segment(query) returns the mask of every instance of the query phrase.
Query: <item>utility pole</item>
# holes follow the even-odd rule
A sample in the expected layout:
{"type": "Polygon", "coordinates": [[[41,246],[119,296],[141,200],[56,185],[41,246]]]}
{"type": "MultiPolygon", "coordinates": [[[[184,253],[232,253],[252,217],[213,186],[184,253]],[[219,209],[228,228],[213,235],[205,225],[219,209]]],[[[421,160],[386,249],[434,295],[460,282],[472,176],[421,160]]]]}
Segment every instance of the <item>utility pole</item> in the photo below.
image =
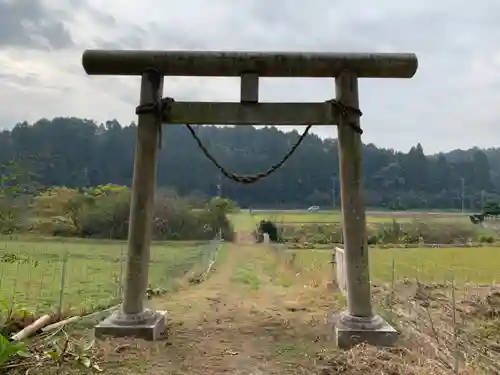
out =
{"type": "Polygon", "coordinates": [[[336,204],[336,179],[333,175],[331,178],[332,184],[332,209],[335,210],[336,204]]]}
{"type": "Polygon", "coordinates": [[[89,187],[90,183],[89,179],[88,168],[86,167],[85,166],[83,170],[84,180],[84,184],[86,188],[89,187]]]}
{"type": "MultiPolygon", "coordinates": [[[[217,195],[220,199],[222,195],[222,176],[219,172],[218,178],[217,191],[217,195]]],[[[222,241],[222,228],[220,227],[218,232],[219,240],[222,241]]]]}
{"type": "Polygon", "coordinates": [[[481,192],[481,210],[485,209],[484,208],[485,198],[485,191],[484,188],[481,192]]]}
{"type": "Polygon", "coordinates": [[[222,177],[220,173],[218,176],[217,192],[217,196],[220,197],[222,196],[222,184],[221,177],[222,177]]]}
{"type": "Polygon", "coordinates": [[[465,178],[461,177],[463,178],[460,178],[461,182],[461,212],[463,213],[465,210],[465,202],[464,197],[465,199],[465,178]]]}

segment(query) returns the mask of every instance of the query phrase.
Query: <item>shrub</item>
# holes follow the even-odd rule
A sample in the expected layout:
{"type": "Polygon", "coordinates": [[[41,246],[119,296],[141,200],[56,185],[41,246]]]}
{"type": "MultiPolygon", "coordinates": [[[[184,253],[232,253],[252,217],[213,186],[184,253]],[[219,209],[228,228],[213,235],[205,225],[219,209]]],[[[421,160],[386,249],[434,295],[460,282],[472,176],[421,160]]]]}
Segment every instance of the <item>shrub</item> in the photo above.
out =
{"type": "Polygon", "coordinates": [[[208,202],[205,212],[201,214],[205,219],[208,225],[215,231],[214,234],[220,230],[225,240],[230,241],[234,241],[234,229],[231,223],[227,217],[227,214],[235,212],[240,209],[236,206],[235,202],[228,199],[221,200],[218,196],[208,202]]]}
{"type": "MultiPolygon", "coordinates": [[[[108,184],[80,191],[66,188],[52,188],[34,199],[33,210],[37,217],[36,228],[39,232],[56,236],[71,236],[116,239],[126,239],[128,235],[130,204],[130,188],[123,186],[108,184]]],[[[233,240],[233,229],[226,216],[227,212],[236,209],[233,201],[218,198],[211,201],[201,210],[192,210],[191,202],[178,196],[174,191],[163,189],[158,192],[155,202],[152,235],[155,240],[205,240],[212,239],[221,231],[226,240],[233,240]]]]}
{"type": "Polygon", "coordinates": [[[311,224],[289,225],[284,224],[281,228],[281,236],[285,242],[300,243],[308,242],[313,243],[321,244],[338,243],[342,243],[342,229],[340,224],[311,224]]]}
{"type": "Polygon", "coordinates": [[[34,198],[32,206],[32,211],[35,217],[34,229],[43,234],[54,235],[77,236],[81,233],[82,227],[82,219],[83,211],[88,203],[89,198],[77,190],[64,187],[55,187],[47,190],[34,198]]]}
{"type": "Polygon", "coordinates": [[[472,224],[450,221],[451,222],[439,221],[431,221],[425,222],[415,220],[410,223],[405,225],[404,229],[408,236],[412,238],[411,243],[418,243],[420,238],[422,239],[424,243],[449,244],[465,244],[469,241],[478,241],[478,231],[472,224]]]}
{"type": "Polygon", "coordinates": [[[214,197],[208,202],[208,206],[213,208],[217,207],[220,211],[225,213],[225,214],[238,212],[239,208],[236,203],[232,200],[228,198],[214,197]]]}
{"type": "Polygon", "coordinates": [[[262,220],[259,224],[258,230],[257,231],[262,234],[262,241],[258,242],[262,242],[264,237],[264,233],[269,235],[269,240],[274,243],[278,242],[282,242],[282,239],[279,233],[279,231],[275,223],[269,220],[262,220]]]}
{"type": "MultiPolygon", "coordinates": [[[[484,243],[491,243],[495,242],[495,238],[491,236],[480,236],[476,227],[469,223],[465,223],[454,221],[449,222],[436,220],[431,220],[426,222],[415,220],[409,223],[400,223],[394,220],[390,223],[370,224],[367,229],[367,241],[369,245],[399,244],[410,245],[416,245],[424,243],[449,244],[466,244],[470,241],[478,241],[484,243]]],[[[282,228],[283,237],[286,242],[297,243],[305,243],[326,244],[342,243],[342,229],[340,224],[302,224],[300,225],[283,225],[282,228]]]]}
{"type": "Polygon", "coordinates": [[[88,200],[88,204],[82,214],[79,237],[91,237],[117,239],[126,239],[128,232],[128,223],[130,208],[130,192],[128,188],[124,187],[111,187],[108,185],[105,187],[97,187],[96,191],[90,192],[86,192],[93,198],[88,200]]]}
{"type": "Polygon", "coordinates": [[[482,243],[486,243],[490,244],[495,242],[495,240],[493,236],[480,235],[479,242],[482,243]]]}
{"type": "Polygon", "coordinates": [[[3,234],[10,235],[16,232],[22,231],[26,229],[29,215],[29,197],[23,196],[9,197],[11,196],[0,196],[0,233],[3,234]]]}

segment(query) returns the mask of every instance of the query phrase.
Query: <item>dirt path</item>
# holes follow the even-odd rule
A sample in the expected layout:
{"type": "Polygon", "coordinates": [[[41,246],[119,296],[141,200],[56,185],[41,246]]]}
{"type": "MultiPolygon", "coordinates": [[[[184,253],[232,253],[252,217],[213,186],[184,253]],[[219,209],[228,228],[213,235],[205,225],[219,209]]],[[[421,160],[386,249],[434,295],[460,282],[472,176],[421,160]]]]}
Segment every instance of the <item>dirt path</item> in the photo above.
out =
{"type": "Polygon", "coordinates": [[[107,374],[145,373],[150,374],[300,374],[319,372],[320,358],[327,348],[332,349],[331,328],[326,324],[325,313],[336,309],[339,303],[337,294],[328,290],[325,286],[327,275],[321,276],[301,272],[269,249],[256,245],[250,246],[248,237],[243,236],[240,241],[247,246],[227,244],[220,257],[217,267],[208,280],[201,284],[190,287],[166,299],[154,300],[154,308],[169,310],[170,316],[168,337],[164,340],[154,343],[131,340],[109,340],[101,343],[102,361],[107,374]]]}
{"type": "Polygon", "coordinates": [[[235,244],[239,246],[251,246],[255,245],[255,239],[250,231],[241,231],[236,234],[235,244]]]}

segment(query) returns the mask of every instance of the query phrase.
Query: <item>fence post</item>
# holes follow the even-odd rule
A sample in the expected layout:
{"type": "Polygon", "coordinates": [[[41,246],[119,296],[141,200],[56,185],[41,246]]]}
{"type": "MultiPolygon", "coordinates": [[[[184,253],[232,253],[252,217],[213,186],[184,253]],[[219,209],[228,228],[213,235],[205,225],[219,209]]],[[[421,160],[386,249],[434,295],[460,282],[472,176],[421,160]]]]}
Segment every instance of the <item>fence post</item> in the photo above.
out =
{"type": "Polygon", "coordinates": [[[8,316],[9,320],[12,315],[14,310],[15,300],[17,290],[17,286],[19,275],[20,263],[21,262],[17,261],[16,272],[16,276],[14,280],[13,291],[12,289],[12,294],[9,307],[8,316]]]}
{"type": "Polygon", "coordinates": [[[60,283],[59,297],[58,314],[58,318],[61,319],[62,317],[62,309],[64,297],[65,284],[66,280],[66,276],[67,264],[69,256],[69,252],[70,251],[66,250],[63,256],[62,261],[62,265],[60,283]]]}
{"type": "Polygon", "coordinates": [[[390,301],[390,308],[391,320],[392,318],[393,310],[395,294],[395,263],[394,252],[392,252],[391,272],[391,282],[390,301]]]}
{"type": "Polygon", "coordinates": [[[39,289],[37,299],[35,312],[37,313],[39,312],[40,304],[42,298],[42,294],[44,283],[44,278],[45,276],[43,272],[41,275],[39,289]]]}
{"type": "Polygon", "coordinates": [[[3,261],[1,264],[0,273],[0,289],[1,291],[3,280],[4,268],[3,263],[4,265],[3,261]]]}
{"type": "Polygon", "coordinates": [[[452,305],[452,317],[453,331],[454,349],[453,347],[454,355],[453,353],[454,360],[453,369],[456,374],[459,370],[459,358],[458,343],[458,334],[456,320],[456,304],[455,285],[455,281],[454,272],[451,268],[451,276],[450,278],[452,290],[451,289],[452,305]]]}

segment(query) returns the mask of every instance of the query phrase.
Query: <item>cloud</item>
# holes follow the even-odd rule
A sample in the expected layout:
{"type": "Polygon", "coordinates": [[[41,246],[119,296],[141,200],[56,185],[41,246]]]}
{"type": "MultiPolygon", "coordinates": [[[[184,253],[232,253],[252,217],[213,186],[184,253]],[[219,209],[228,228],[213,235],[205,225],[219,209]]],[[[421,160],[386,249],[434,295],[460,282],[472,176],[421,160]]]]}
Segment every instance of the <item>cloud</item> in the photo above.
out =
{"type": "Polygon", "coordinates": [[[68,47],[72,45],[72,39],[64,24],[59,19],[57,12],[51,12],[46,9],[40,0],[0,0],[0,46],[5,47],[34,48],[41,49],[60,49],[68,47]]]}
{"type": "MultiPolygon", "coordinates": [[[[360,102],[363,113],[364,141],[387,147],[405,150],[420,141],[427,152],[457,148],[497,146],[495,139],[500,139],[500,111],[496,110],[500,99],[500,26],[496,17],[500,12],[500,2],[491,0],[476,2],[473,7],[463,0],[406,0],[380,0],[375,3],[369,0],[311,0],[306,4],[298,0],[282,2],[234,0],[186,0],[125,2],[118,0],[99,1],[95,0],[0,0],[0,45],[9,47],[0,51],[0,99],[3,103],[0,121],[7,128],[19,121],[64,115],[79,116],[104,121],[113,117],[125,123],[135,120],[134,111],[139,95],[139,81],[137,77],[87,77],[81,66],[81,54],[85,48],[244,50],[343,51],[366,52],[416,52],[419,58],[419,69],[415,77],[409,80],[362,79],[360,83],[360,102]]],[[[237,100],[239,92],[238,80],[225,78],[166,77],[164,93],[180,100],[237,100]]],[[[334,96],[333,79],[262,79],[260,98],[267,101],[322,101],[334,96]]],[[[335,128],[317,126],[314,131],[322,136],[336,136],[335,128]]]]}

